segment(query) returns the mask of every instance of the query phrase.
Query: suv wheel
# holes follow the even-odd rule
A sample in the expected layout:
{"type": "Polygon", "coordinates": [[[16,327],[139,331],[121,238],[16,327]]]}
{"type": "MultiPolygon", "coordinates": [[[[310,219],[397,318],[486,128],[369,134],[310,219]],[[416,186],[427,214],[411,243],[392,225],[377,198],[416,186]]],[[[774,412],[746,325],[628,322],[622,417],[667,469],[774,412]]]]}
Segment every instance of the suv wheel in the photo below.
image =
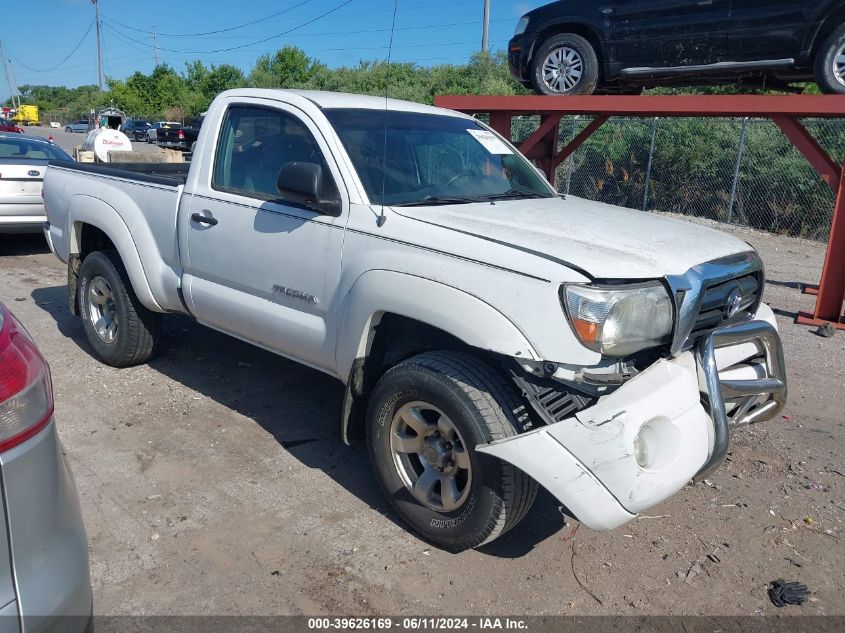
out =
{"type": "Polygon", "coordinates": [[[103,362],[114,367],[125,367],[145,362],[153,355],[160,325],[160,315],[147,309],[136,296],[120,258],[115,250],[93,252],[85,257],[80,268],[78,296],[85,334],[97,357],[103,362]]]}
{"type": "Polygon", "coordinates": [[[579,35],[567,33],[553,36],[547,40],[537,49],[532,63],[531,76],[532,87],[540,94],[551,95],[584,95],[593,93],[597,84],[599,72],[597,55],[591,44],[579,35]]]}
{"type": "Polygon", "coordinates": [[[816,59],[815,66],[816,82],[823,93],[832,94],[845,94],[845,25],[842,25],[827,37],[819,49],[816,59]]]}
{"type": "Polygon", "coordinates": [[[537,492],[537,483],[513,466],[474,450],[477,445],[516,435],[521,428],[520,415],[521,404],[512,387],[494,370],[473,356],[456,352],[428,352],[414,357],[392,368],[382,376],[370,397],[367,416],[367,442],[373,467],[390,504],[412,529],[429,542],[448,551],[456,552],[488,543],[516,525],[530,509],[537,492]]]}

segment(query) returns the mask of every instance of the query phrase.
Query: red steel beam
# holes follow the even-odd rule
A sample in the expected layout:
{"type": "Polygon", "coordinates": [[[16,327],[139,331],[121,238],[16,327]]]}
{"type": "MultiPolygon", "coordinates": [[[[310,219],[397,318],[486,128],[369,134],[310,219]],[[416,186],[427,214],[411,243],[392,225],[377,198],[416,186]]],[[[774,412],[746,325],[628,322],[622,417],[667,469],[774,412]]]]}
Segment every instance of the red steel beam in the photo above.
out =
{"type": "Polygon", "coordinates": [[[493,111],[495,112],[490,112],[489,125],[497,132],[510,142],[511,139],[511,132],[512,114],[506,111],[493,111]]]}
{"type": "Polygon", "coordinates": [[[785,115],[797,118],[842,118],[845,111],[845,96],[835,95],[790,95],[786,96],[742,95],[624,96],[499,96],[442,95],[435,97],[435,105],[468,113],[490,113],[504,111],[520,115],[544,113],[581,114],[607,113],[612,116],[721,117],[758,117],[770,118],[777,115],[785,115]]]}
{"type": "Polygon", "coordinates": [[[584,142],[608,120],[610,115],[606,114],[598,114],[595,119],[578,134],[569,144],[553,157],[553,166],[556,167],[570,155],[576,151],[580,145],[584,142]]]}
{"type": "Polygon", "coordinates": [[[797,150],[801,152],[818,172],[835,194],[839,190],[840,180],[840,166],[834,161],[800,122],[791,116],[781,115],[772,115],[772,120],[782,131],[793,144],[797,150]]]}
{"type": "Polygon", "coordinates": [[[823,270],[819,286],[815,310],[813,314],[805,313],[800,313],[796,320],[799,324],[810,325],[823,325],[828,322],[838,329],[845,330],[845,314],[843,314],[843,302],[845,302],[845,166],[843,168],[839,182],[839,187],[823,270]]]}
{"type": "Polygon", "coordinates": [[[540,125],[535,132],[519,145],[519,148],[522,153],[527,155],[543,138],[550,134],[557,134],[558,126],[563,115],[560,115],[552,115],[544,116],[540,125]]]}

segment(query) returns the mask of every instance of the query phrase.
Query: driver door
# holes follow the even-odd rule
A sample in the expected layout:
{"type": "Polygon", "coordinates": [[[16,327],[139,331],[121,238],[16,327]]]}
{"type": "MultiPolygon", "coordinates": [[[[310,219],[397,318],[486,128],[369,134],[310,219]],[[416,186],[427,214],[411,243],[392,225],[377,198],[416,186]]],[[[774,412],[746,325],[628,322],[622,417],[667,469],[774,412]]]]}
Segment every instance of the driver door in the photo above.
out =
{"type": "Polygon", "coordinates": [[[343,210],[339,217],[328,216],[282,198],[275,185],[281,166],[294,161],[317,163],[324,169],[324,191],[342,181],[323,137],[312,121],[295,107],[273,102],[271,106],[259,102],[229,104],[223,120],[212,165],[206,165],[205,173],[193,194],[185,217],[179,219],[187,250],[184,260],[184,292],[192,312],[199,321],[292,358],[323,369],[334,370],[335,297],[340,275],[341,253],[348,202],[345,191],[339,192],[343,210]]]}

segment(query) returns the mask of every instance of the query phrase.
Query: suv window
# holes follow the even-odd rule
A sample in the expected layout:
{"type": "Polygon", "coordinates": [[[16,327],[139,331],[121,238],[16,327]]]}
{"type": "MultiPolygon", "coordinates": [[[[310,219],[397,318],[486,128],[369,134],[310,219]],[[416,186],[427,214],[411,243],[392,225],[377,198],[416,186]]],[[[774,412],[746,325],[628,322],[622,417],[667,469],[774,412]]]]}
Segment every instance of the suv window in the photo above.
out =
{"type": "Polygon", "coordinates": [[[277,199],[281,197],[276,186],[277,178],[282,166],[290,162],[301,162],[316,163],[322,167],[326,184],[332,189],[331,176],[323,156],[313,135],[299,119],[283,111],[249,106],[233,106],[228,109],[224,120],[216,153],[212,184],[214,188],[240,193],[262,199],[277,199]]]}

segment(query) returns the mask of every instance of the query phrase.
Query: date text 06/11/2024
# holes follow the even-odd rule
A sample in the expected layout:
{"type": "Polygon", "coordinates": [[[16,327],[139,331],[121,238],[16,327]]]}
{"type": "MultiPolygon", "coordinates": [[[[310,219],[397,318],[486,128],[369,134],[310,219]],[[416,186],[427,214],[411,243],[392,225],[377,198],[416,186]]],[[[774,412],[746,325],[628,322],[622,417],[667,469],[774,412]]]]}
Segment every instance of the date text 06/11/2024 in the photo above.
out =
{"type": "Polygon", "coordinates": [[[477,630],[481,631],[496,630],[527,630],[527,625],[525,621],[518,618],[484,617],[469,618],[461,617],[405,617],[400,619],[384,617],[339,617],[329,618],[308,618],[308,629],[313,630],[384,630],[411,631],[430,630],[435,631],[458,630],[477,630]]]}

